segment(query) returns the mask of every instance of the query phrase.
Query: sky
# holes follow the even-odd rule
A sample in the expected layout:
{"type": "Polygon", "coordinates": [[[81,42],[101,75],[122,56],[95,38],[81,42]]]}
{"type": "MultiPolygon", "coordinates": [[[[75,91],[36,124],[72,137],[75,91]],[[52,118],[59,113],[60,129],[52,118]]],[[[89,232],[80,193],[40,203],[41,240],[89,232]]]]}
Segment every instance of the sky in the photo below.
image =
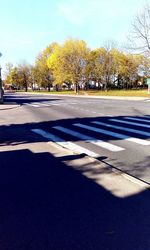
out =
{"type": "Polygon", "coordinates": [[[0,63],[3,71],[6,63],[10,62],[15,65],[24,61],[33,65],[38,54],[47,47],[50,43],[54,42],[62,43],[69,38],[76,38],[85,40],[90,48],[96,48],[101,46],[108,41],[114,41],[120,44],[124,44],[128,33],[131,28],[131,24],[135,16],[145,4],[145,0],[68,0],[0,0],[0,51],[3,55],[0,59],[0,63]]]}

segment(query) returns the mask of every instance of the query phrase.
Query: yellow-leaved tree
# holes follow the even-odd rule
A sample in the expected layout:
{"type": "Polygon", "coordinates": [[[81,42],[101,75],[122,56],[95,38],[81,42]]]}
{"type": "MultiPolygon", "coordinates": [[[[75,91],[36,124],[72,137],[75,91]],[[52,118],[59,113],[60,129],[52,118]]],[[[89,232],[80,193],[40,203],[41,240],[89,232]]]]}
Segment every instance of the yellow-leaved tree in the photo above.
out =
{"type": "Polygon", "coordinates": [[[62,46],[57,46],[54,51],[48,59],[47,62],[48,67],[52,70],[55,81],[55,84],[61,84],[64,82],[69,82],[73,84],[75,88],[76,93],[78,93],[79,89],[79,84],[86,81],[86,73],[85,68],[86,70],[87,59],[89,52],[89,50],[85,42],[81,40],[72,39],[68,39],[62,46]]]}
{"type": "Polygon", "coordinates": [[[34,79],[34,83],[35,83],[40,87],[48,88],[49,92],[50,90],[50,88],[53,82],[53,77],[52,73],[47,64],[47,60],[53,52],[57,46],[57,43],[53,42],[55,43],[52,43],[48,46],[39,54],[37,58],[34,66],[32,70],[33,77],[34,79]]]}

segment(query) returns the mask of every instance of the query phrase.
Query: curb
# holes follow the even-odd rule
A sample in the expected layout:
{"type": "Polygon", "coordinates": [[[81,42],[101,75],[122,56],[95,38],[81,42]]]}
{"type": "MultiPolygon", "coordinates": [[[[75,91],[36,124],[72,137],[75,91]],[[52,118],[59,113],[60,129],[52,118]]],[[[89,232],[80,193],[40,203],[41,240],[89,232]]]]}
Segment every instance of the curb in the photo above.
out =
{"type": "Polygon", "coordinates": [[[11,105],[7,104],[0,104],[0,110],[8,110],[17,108],[21,106],[22,105],[16,104],[9,104],[11,105]]]}
{"type": "Polygon", "coordinates": [[[126,97],[122,96],[101,96],[85,95],[74,95],[70,94],[72,95],[64,94],[55,94],[41,93],[25,92],[17,92],[17,93],[29,95],[41,95],[52,96],[69,97],[86,98],[101,99],[106,99],[121,100],[139,101],[150,100],[150,98],[148,97],[134,97],[124,96],[126,97]]]}

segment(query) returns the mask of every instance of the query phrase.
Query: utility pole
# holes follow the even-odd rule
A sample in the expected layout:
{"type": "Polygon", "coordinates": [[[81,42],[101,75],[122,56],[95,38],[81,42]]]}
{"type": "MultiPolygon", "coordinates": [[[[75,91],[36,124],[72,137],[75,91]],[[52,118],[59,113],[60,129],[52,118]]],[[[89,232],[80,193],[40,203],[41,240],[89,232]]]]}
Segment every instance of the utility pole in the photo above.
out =
{"type": "MultiPolygon", "coordinates": [[[[2,82],[1,69],[1,65],[0,67],[0,104],[4,103],[3,102],[3,96],[4,92],[3,94],[2,82]]],[[[0,54],[0,58],[2,56],[1,52],[0,54]]]]}

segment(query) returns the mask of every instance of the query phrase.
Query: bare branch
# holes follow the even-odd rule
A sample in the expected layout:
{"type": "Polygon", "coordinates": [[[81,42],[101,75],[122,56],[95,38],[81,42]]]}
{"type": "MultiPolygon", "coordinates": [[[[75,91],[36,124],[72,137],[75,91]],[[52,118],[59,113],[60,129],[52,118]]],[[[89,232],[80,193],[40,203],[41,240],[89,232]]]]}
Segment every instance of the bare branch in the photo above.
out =
{"type": "Polygon", "coordinates": [[[146,4],[140,13],[139,12],[135,18],[134,22],[132,24],[132,29],[130,33],[130,38],[128,38],[128,39],[132,45],[130,46],[132,50],[137,50],[142,52],[140,53],[146,53],[149,51],[150,53],[150,5],[148,4],[146,4]]]}

